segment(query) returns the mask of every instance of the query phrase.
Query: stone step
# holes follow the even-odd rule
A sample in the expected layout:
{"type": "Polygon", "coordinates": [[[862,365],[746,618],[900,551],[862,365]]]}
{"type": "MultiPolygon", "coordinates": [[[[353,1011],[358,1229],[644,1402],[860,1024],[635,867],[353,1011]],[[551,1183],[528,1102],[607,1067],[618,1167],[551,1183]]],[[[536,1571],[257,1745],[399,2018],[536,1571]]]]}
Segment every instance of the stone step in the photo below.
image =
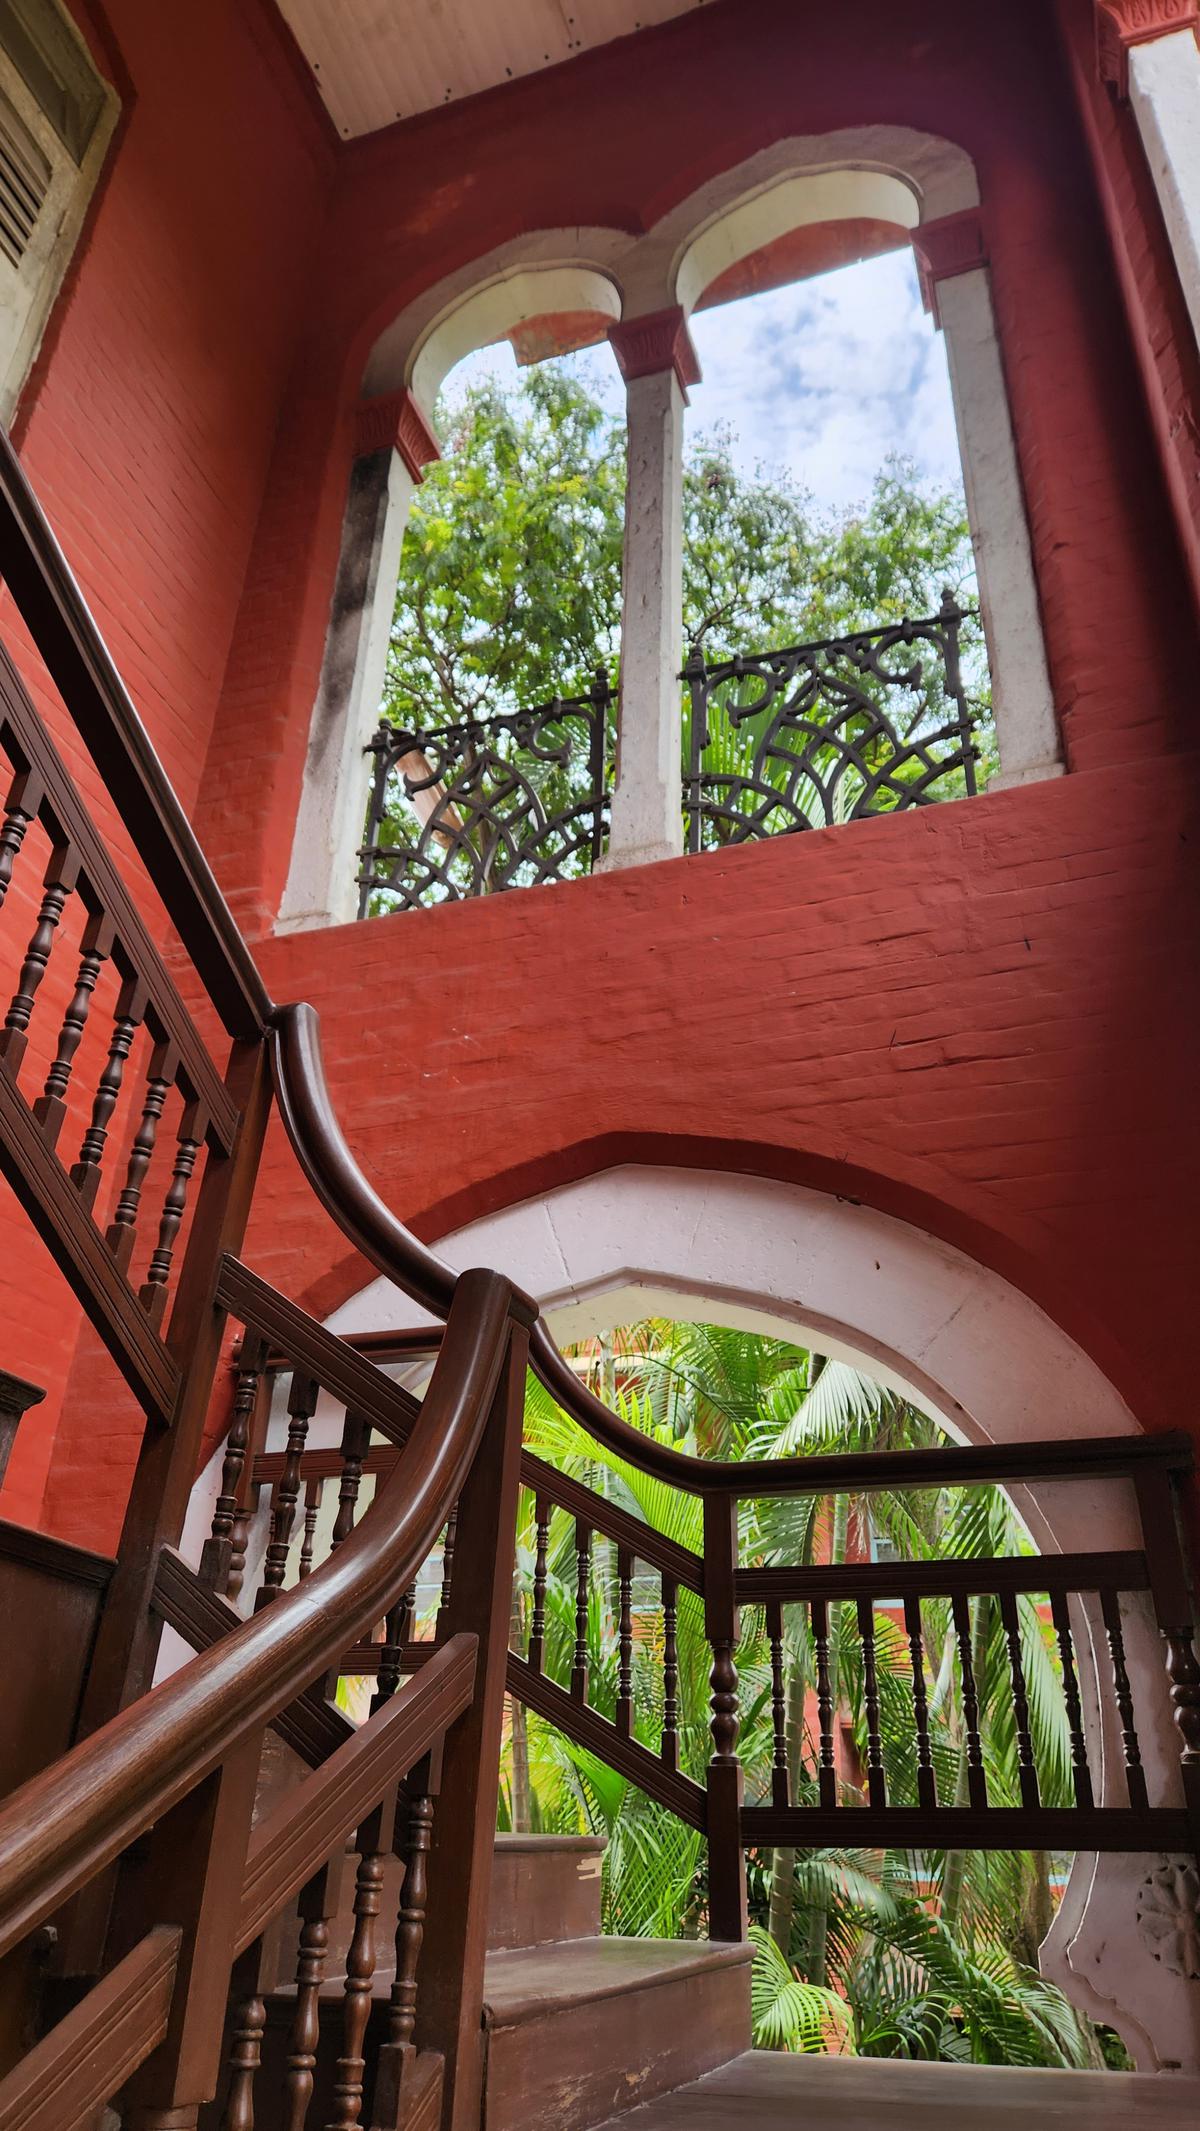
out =
{"type": "Polygon", "coordinates": [[[691,2081],[747,2051],[750,2038],[750,1947],[739,1945],[596,1937],[488,1954],[485,1984],[486,2080],[486,2131],[579,2131],[691,2081]]]}
{"type": "Polygon", "coordinates": [[[1168,2074],[1148,2075],[919,2063],[905,2061],[748,2052],[702,2078],[610,2120],[599,2131],[800,2131],[956,2131],[1120,2131],[1191,2131],[1200,2120],[1200,2081],[1168,2074]]]}

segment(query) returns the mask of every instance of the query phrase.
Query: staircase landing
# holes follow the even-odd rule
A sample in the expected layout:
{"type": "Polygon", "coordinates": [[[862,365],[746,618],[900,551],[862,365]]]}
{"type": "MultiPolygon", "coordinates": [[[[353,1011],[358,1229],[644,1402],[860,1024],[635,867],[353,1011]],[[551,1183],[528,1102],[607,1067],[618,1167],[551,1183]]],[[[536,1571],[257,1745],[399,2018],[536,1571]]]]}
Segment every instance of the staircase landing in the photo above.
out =
{"type": "Polygon", "coordinates": [[[686,2086],[610,2121],[599,2131],[799,2131],[949,2131],[1112,2131],[1194,2131],[1200,2120],[1200,2079],[921,2064],[887,2060],[792,2056],[752,2051],[686,2086]]]}

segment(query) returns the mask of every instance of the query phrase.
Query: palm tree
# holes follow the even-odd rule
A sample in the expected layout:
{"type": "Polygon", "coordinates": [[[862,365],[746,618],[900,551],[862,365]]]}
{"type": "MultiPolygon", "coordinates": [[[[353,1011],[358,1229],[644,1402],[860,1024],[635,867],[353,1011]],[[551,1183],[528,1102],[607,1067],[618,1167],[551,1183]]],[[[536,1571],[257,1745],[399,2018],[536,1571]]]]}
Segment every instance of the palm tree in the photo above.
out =
{"type": "MultiPolygon", "coordinates": [[[[1036,1951],[1052,1912],[1052,1864],[1044,1854],[870,1852],[845,1849],[751,1855],[748,1864],[755,1950],[755,2035],[761,2045],[1063,2066],[1104,2062],[1093,2031],[1036,1971],[1036,1951]]],[[[724,1327],[653,1320],[576,1351],[595,1388],[642,1431],[693,1455],[757,1458],[928,1446],[942,1437],[931,1417],[847,1364],[783,1342],[724,1327]]],[[[520,1804],[523,1767],[528,1766],[527,1810],[535,1827],[603,1832],[606,1836],[604,1928],[629,1933],[696,1935],[705,1923],[705,1862],[701,1838],[584,1750],[532,1715],[517,1727],[517,1750],[506,1771],[507,1811],[520,1804]]],[[[740,1539],[743,1560],[803,1564],[875,1553],[906,1561],[1034,1551],[1009,1501],[995,1487],[743,1503],[740,1539]]],[[[606,1454],[531,1382],[525,1438],[540,1454],[680,1543],[701,1550],[701,1503],[606,1454]]],[[[998,1805],[1020,1802],[1019,1761],[1004,1628],[995,1599],[972,1600],[971,1639],[988,1794],[998,1805]]],[[[1035,1756],[1046,1803],[1068,1803],[1072,1795],[1069,1733],[1056,1648],[1032,1598],[1019,1600],[1019,1624],[1035,1756]]],[[[950,1602],[922,1600],[925,1686],[938,1796],[966,1801],[967,1745],[950,1602]]],[[[875,1615],[881,1747],[890,1800],[917,1802],[911,1646],[899,1622],[882,1606],[875,1615]]],[[[770,1653],[762,1609],[745,1609],[738,1656],[747,1798],[769,1797],[773,1748],[770,1653]]],[[[793,1793],[801,1804],[818,1796],[811,1718],[816,1663],[803,1608],[786,1609],[785,1670],[793,1793]]],[[[708,1757],[708,1653],[698,1601],[679,1593],[680,1765],[701,1782],[708,1757]]],[[[576,1628],[573,1519],[554,1513],[548,1555],[546,1671],[566,1680],[576,1628]]],[[[590,1697],[601,1712],[615,1709],[617,1658],[615,1567],[600,1554],[589,1603],[590,1697]]],[[[830,1606],[831,1671],[837,1704],[865,1755],[863,1644],[852,1602],[830,1606]]],[[[662,1674],[653,1632],[655,1593],[649,1592],[634,1664],[634,1733],[654,1750],[661,1721],[662,1674]]],[[[528,1609],[535,1541],[531,1500],[520,1531],[516,1632],[528,1609]]]]}

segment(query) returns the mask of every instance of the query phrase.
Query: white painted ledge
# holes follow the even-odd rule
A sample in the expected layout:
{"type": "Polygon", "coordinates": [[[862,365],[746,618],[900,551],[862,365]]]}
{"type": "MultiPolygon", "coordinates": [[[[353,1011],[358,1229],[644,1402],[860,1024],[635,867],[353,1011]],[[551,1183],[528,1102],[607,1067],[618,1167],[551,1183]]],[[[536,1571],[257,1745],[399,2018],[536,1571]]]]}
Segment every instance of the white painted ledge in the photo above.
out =
{"type": "Polygon", "coordinates": [[[1129,52],[1129,95],[1161,206],[1183,292],[1199,345],[1200,341],[1200,46],[1190,27],[1132,46],[1129,52]]]}

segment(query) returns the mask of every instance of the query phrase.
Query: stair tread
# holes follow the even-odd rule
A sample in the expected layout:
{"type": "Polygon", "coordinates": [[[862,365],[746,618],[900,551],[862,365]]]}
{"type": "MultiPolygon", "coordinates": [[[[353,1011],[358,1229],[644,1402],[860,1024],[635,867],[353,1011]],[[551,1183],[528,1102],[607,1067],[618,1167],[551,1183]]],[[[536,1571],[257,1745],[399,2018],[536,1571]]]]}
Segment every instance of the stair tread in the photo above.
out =
{"type": "Polygon", "coordinates": [[[850,2057],[800,2056],[750,2051],[697,2080],[607,2120],[596,2131],[746,2131],[838,2131],[909,2131],[1006,2131],[1034,2124],[1042,2131],[1170,2131],[1194,2126],[1200,2117],[1200,2080],[1175,2076],[966,2066],[850,2057]]]}
{"type": "Polygon", "coordinates": [[[750,1964],[753,1949],[742,1943],[688,1942],[606,1936],[554,1941],[531,1947],[488,1952],[485,1975],[485,2023],[490,2027],[511,2026],[577,2005],[724,1968],[750,1964]]]}

